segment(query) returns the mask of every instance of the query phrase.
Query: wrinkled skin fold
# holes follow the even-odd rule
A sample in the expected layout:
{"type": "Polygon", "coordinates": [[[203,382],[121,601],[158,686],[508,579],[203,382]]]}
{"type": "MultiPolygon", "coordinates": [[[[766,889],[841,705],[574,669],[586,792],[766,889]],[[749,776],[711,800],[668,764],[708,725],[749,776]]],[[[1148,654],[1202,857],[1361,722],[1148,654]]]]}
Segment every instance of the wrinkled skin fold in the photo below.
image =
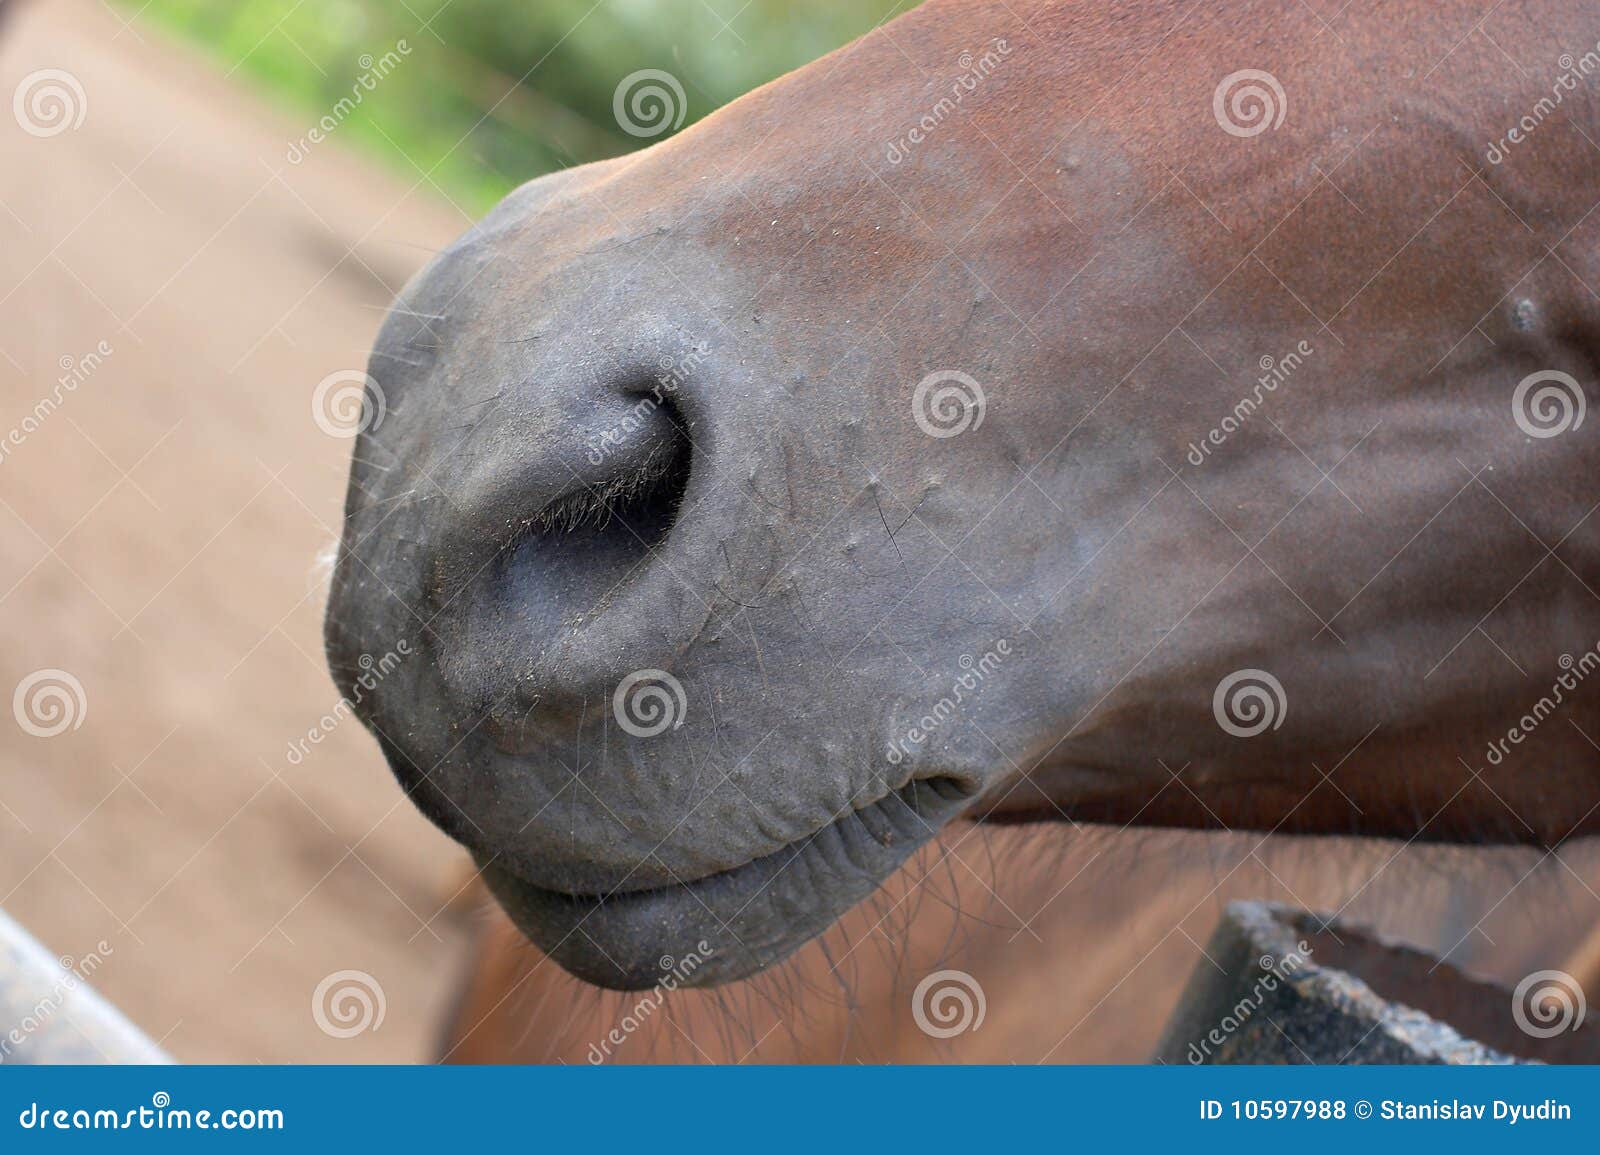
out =
{"type": "Polygon", "coordinates": [[[385,412],[359,436],[326,629],[330,666],[417,806],[471,851],[523,932],[574,974],[605,987],[643,987],[704,942],[692,983],[723,983],[775,963],[824,928],[957,817],[1212,827],[1552,845],[1593,830],[1600,796],[1600,654],[1598,418],[1547,436],[1561,399],[1518,386],[1533,373],[1563,373],[1588,400],[1594,390],[1600,251],[1600,101],[1587,81],[1495,164],[1485,150],[1551,89],[1558,53],[1594,48],[1583,4],[1531,3],[1487,22],[1525,76],[1467,34],[1482,15],[1463,4],[1403,3],[1325,31],[1305,7],[932,2],[641,153],[539,179],[516,191],[405,288],[381,331],[369,367],[385,412]],[[1213,100],[1224,77],[1248,65],[1281,87],[1282,120],[1248,132],[1246,106],[1213,100]],[[411,653],[376,680],[367,668],[403,640],[411,653]]]}

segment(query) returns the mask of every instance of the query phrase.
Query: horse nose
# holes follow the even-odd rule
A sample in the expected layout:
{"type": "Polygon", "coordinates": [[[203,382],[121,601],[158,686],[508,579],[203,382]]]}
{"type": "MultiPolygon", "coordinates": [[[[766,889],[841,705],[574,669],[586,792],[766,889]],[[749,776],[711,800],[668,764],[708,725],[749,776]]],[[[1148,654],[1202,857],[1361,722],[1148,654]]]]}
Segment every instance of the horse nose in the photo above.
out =
{"type": "Polygon", "coordinates": [[[437,550],[428,587],[440,630],[453,635],[440,652],[441,671],[456,690],[475,707],[492,713],[518,686],[531,701],[589,697],[638,666],[660,658],[661,644],[671,641],[630,598],[651,571],[665,565],[697,456],[684,399],[665,378],[637,374],[616,385],[517,402],[472,461],[457,497],[440,509],[450,523],[437,550]]]}

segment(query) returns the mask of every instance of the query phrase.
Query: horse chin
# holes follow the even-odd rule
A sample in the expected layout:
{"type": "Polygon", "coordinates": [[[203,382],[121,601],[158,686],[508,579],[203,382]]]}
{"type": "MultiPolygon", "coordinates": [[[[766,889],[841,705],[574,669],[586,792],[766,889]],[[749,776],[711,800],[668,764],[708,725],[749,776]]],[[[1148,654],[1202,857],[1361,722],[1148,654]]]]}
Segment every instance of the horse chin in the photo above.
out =
{"type": "Polygon", "coordinates": [[[515,924],[540,949],[577,978],[605,989],[630,990],[682,986],[707,987],[746,978],[783,960],[866,897],[971,801],[970,791],[949,779],[919,780],[777,851],[729,870],[663,887],[598,895],[574,895],[548,889],[508,871],[492,858],[478,857],[485,883],[515,924]]]}

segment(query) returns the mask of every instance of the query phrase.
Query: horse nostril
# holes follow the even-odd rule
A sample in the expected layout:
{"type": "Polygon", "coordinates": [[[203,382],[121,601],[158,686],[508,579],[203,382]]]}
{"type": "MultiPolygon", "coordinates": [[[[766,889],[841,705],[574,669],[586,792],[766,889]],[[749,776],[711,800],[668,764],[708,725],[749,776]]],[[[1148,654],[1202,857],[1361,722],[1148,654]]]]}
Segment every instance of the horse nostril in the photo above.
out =
{"type": "Polygon", "coordinates": [[[500,554],[498,580],[511,603],[536,614],[541,606],[549,618],[566,620],[591,612],[666,540],[676,522],[689,481],[693,453],[686,422],[671,399],[652,404],[640,428],[629,426],[613,440],[601,440],[590,444],[584,476],[574,473],[570,486],[523,517],[519,529],[500,554]]]}
{"type": "MultiPolygon", "coordinates": [[[[452,500],[431,504],[440,519],[427,559],[432,647],[443,682],[462,711],[524,719],[542,701],[540,719],[588,697],[642,663],[631,656],[648,643],[662,642],[659,600],[647,612],[634,603],[684,569],[681,559],[663,556],[682,547],[676,527],[699,462],[690,438],[692,410],[677,396],[619,393],[571,396],[570,416],[529,421],[528,436],[507,428],[479,454],[452,500]]],[[[506,741],[522,741],[521,721],[506,741]]]]}
{"type": "Polygon", "coordinates": [[[645,450],[633,452],[626,461],[607,452],[616,444],[611,433],[592,443],[588,452],[589,463],[602,467],[610,458],[617,467],[594,482],[575,478],[573,486],[538,509],[526,523],[525,537],[569,539],[569,548],[595,548],[604,538],[617,537],[624,552],[644,553],[664,540],[676,517],[688,484],[691,460],[691,445],[684,422],[673,401],[650,402],[655,419],[645,450]]]}

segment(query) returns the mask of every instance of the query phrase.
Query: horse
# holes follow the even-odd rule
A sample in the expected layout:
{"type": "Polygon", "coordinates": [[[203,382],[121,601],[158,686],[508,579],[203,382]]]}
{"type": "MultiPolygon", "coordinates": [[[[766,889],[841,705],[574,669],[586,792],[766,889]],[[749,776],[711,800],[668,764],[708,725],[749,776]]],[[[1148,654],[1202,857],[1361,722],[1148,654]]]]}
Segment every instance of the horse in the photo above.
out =
{"type": "Polygon", "coordinates": [[[1545,0],[1485,13],[1455,0],[1322,15],[1307,5],[932,1],[637,153],[544,176],[515,190],[402,290],[373,347],[325,628],[329,667],[414,804],[471,852],[488,887],[524,936],[578,979],[602,988],[713,987],[763,972],[826,930],[940,833],[998,824],[1181,828],[1557,848],[1600,827],[1597,422],[1584,419],[1598,351],[1600,51],[1584,4],[1545,0]]]}

